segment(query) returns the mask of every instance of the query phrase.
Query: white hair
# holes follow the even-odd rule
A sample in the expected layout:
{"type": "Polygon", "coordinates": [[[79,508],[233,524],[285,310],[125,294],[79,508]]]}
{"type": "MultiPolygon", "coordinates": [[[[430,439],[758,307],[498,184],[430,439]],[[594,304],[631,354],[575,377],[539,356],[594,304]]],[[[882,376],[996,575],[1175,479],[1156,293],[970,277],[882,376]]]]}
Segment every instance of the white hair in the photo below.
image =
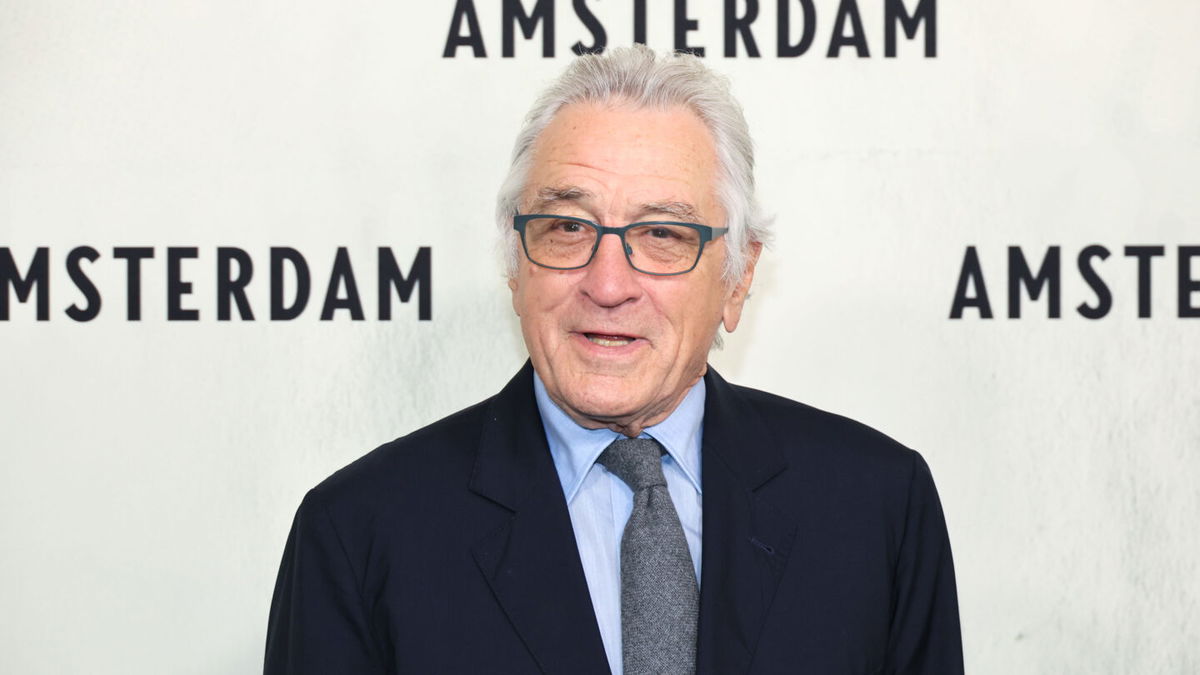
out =
{"type": "Polygon", "coordinates": [[[508,277],[515,277],[520,253],[518,236],[512,228],[512,217],[517,213],[529,173],[535,141],[561,108],[571,103],[628,103],[637,107],[662,109],[682,105],[698,115],[714,138],[718,163],[717,195],[726,213],[727,247],[724,277],[730,284],[742,279],[752,243],[770,243],[770,219],[763,215],[755,197],[753,145],[741,107],[731,94],[729,80],[708,68],[699,57],[685,53],[658,55],[643,44],[578,57],[538,98],[525,120],[516,140],[509,170],[498,196],[496,219],[501,233],[508,277]]]}

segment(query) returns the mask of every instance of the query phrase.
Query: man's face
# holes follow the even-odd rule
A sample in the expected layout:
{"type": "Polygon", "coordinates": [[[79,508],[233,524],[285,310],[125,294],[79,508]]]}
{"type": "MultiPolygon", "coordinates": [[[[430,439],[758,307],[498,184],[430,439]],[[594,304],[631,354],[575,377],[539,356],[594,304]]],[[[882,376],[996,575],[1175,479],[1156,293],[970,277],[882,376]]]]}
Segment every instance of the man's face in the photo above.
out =
{"type": "MultiPolygon", "coordinates": [[[[731,332],[736,326],[752,276],[757,247],[741,283],[730,285],[721,277],[727,248],[723,237],[708,244],[694,270],[677,276],[653,276],[636,271],[628,264],[617,236],[604,235],[590,264],[581,269],[562,271],[534,266],[522,255],[516,277],[509,282],[531,360],[552,399],[577,422],[592,429],[604,426],[633,435],[667,417],[706,370],[706,357],[720,322],[731,332]]],[[[612,228],[647,220],[675,220],[723,228],[726,216],[716,194],[717,160],[712,136],[698,116],[683,107],[652,111],[623,105],[572,104],[561,109],[538,138],[522,202],[523,212],[579,216],[612,228]]]]}

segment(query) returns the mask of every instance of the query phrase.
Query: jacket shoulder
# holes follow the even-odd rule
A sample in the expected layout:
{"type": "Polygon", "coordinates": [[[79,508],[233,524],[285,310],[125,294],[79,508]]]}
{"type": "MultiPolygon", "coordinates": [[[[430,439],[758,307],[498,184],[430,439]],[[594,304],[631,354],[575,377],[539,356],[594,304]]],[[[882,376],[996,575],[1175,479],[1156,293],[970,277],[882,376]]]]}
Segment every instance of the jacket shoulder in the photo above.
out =
{"type": "Polygon", "coordinates": [[[491,399],[487,399],[408,434],[381,445],[337,471],[313,488],[311,492],[327,503],[375,503],[406,494],[416,498],[446,490],[447,485],[455,483],[465,487],[472,468],[491,399]]]}
{"type": "Polygon", "coordinates": [[[731,385],[736,392],[758,414],[778,445],[790,459],[802,459],[806,462],[849,468],[897,471],[908,477],[919,454],[887,435],[859,421],[774,394],[743,386],[731,385]]]}
{"type": "Polygon", "coordinates": [[[751,414],[756,415],[787,467],[765,486],[764,495],[799,522],[805,523],[810,536],[817,537],[831,546],[847,533],[888,543],[888,559],[892,560],[906,530],[906,518],[914,504],[937,503],[937,497],[930,470],[921,455],[885,434],[858,421],[779,396],[743,387],[735,389],[751,414]]]}

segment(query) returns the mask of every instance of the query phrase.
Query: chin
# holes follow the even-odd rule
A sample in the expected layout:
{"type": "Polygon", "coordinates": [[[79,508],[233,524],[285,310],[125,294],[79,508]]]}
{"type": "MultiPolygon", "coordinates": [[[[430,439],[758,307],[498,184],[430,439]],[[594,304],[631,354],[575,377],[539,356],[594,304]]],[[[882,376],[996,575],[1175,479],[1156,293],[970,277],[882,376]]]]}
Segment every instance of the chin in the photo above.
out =
{"type": "Polygon", "coordinates": [[[632,415],[639,409],[638,402],[641,398],[633,388],[612,385],[611,379],[607,377],[599,378],[584,378],[579,387],[564,392],[565,402],[579,413],[595,420],[616,420],[632,415]]]}

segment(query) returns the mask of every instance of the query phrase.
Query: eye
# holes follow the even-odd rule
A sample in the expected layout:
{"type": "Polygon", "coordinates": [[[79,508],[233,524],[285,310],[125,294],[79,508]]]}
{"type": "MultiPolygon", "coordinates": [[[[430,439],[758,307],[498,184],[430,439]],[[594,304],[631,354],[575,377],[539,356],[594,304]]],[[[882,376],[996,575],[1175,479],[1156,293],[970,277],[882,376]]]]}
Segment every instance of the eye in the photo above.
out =
{"type": "Polygon", "coordinates": [[[566,220],[556,220],[551,225],[551,229],[567,233],[577,233],[582,231],[584,227],[582,224],[574,221],[566,220]]]}
{"type": "Polygon", "coordinates": [[[680,237],[678,235],[673,229],[664,227],[654,227],[649,230],[648,233],[652,238],[661,239],[676,239],[680,237]]]}

